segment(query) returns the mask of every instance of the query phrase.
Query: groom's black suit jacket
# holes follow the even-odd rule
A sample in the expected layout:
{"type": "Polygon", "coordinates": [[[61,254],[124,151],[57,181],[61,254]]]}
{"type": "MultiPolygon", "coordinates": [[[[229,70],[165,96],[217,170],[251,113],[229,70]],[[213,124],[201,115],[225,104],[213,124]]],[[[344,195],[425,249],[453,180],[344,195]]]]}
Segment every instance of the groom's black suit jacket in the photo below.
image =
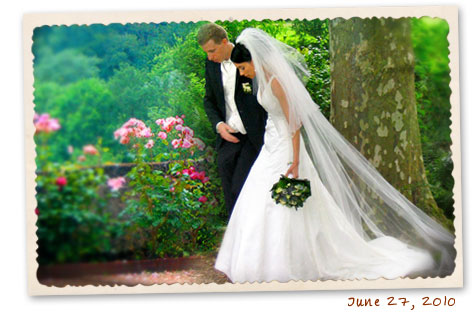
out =
{"type": "MultiPolygon", "coordinates": [[[[243,84],[248,83],[252,88],[252,80],[240,75],[238,70],[236,74],[235,97],[235,102],[242,121],[247,133],[248,138],[255,148],[258,153],[263,145],[263,138],[267,114],[258,102],[254,93],[245,93],[243,89],[243,84]]],[[[216,131],[216,124],[221,121],[226,122],[226,111],[224,91],[222,81],[221,64],[210,61],[206,60],[205,74],[206,84],[205,88],[204,107],[205,110],[214,130],[216,131]]],[[[217,149],[219,150],[224,141],[218,133],[217,138],[217,149]]]]}

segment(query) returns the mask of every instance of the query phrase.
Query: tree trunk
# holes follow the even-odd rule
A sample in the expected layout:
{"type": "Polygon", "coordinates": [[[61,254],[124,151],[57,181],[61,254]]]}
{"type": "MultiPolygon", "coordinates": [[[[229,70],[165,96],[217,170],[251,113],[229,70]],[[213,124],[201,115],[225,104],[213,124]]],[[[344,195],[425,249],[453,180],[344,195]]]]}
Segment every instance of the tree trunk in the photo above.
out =
{"type": "Polygon", "coordinates": [[[445,225],[449,222],[438,207],[431,193],[424,169],[416,107],[414,77],[414,56],[411,39],[410,19],[366,19],[354,18],[347,20],[339,18],[330,22],[331,112],[331,122],[378,170],[388,181],[418,207],[445,225]]]}

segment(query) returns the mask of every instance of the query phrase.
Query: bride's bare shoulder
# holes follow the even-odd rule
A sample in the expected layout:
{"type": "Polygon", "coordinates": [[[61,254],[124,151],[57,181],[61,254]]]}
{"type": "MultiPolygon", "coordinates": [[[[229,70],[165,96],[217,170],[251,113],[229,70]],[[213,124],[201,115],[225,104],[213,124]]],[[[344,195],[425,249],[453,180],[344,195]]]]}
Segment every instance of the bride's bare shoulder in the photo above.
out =
{"type": "Polygon", "coordinates": [[[270,83],[273,94],[277,97],[284,96],[284,91],[282,86],[278,79],[276,77],[272,77],[270,80],[270,83]]]}

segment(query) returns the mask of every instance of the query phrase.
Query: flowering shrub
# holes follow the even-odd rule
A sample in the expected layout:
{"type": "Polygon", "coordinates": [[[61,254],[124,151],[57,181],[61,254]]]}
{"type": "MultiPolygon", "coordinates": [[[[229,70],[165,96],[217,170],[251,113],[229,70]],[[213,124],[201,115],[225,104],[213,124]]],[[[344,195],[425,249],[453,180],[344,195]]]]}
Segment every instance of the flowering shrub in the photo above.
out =
{"type": "MultiPolygon", "coordinates": [[[[56,131],[60,129],[60,125],[56,119],[50,118],[48,114],[36,115],[34,121],[36,128],[35,138],[37,145],[37,166],[42,166],[37,168],[36,189],[37,208],[33,209],[38,217],[37,223],[38,249],[38,260],[40,264],[72,262],[103,259],[115,253],[111,241],[121,233],[121,224],[105,210],[110,194],[106,192],[100,194],[101,187],[105,185],[107,179],[102,168],[82,168],[70,161],[60,165],[49,161],[50,155],[47,144],[49,137],[56,131]]],[[[85,160],[87,155],[101,155],[94,145],[87,145],[83,149],[85,160]]]]}
{"type": "Polygon", "coordinates": [[[87,145],[83,147],[83,150],[84,154],[89,155],[98,155],[99,153],[97,149],[92,145],[87,145]]]}
{"type": "Polygon", "coordinates": [[[115,178],[111,178],[107,181],[107,185],[110,187],[111,191],[118,191],[125,183],[125,178],[123,177],[119,177],[115,178]]]}
{"type": "Polygon", "coordinates": [[[104,259],[114,254],[115,250],[112,246],[112,240],[120,234],[120,223],[112,217],[110,213],[105,211],[108,197],[100,196],[99,189],[106,179],[101,169],[94,169],[89,168],[78,171],[68,171],[67,177],[59,177],[55,179],[57,172],[37,176],[37,196],[38,208],[34,209],[38,216],[37,227],[39,263],[44,264],[54,262],[58,263],[83,261],[104,259]]]}
{"type": "Polygon", "coordinates": [[[40,115],[35,113],[34,118],[35,134],[42,133],[50,133],[54,131],[59,130],[61,127],[57,119],[50,118],[50,115],[46,113],[40,115]]]}
{"type": "Polygon", "coordinates": [[[104,149],[100,138],[96,145],[88,144],[76,151],[72,146],[66,147],[71,159],[62,165],[51,162],[48,141],[54,140],[55,131],[62,129],[59,122],[47,114],[35,115],[37,154],[37,206],[34,210],[37,216],[38,260],[40,264],[105,260],[119,258],[138,258],[164,256],[180,256],[215,249],[219,229],[224,223],[220,185],[215,167],[204,170],[196,162],[197,152],[212,163],[213,150],[206,149],[202,141],[194,136],[194,131],[184,124],[184,116],[157,120],[155,133],[140,120],[132,118],[114,132],[114,137],[128,148],[135,165],[126,176],[110,178],[105,175],[101,160],[104,149]],[[120,198],[125,206],[118,215],[109,210],[108,205],[116,203],[120,198]],[[160,162],[167,167],[160,170],[153,169],[151,162],[160,162]]]}
{"type": "MultiPolygon", "coordinates": [[[[197,151],[203,151],[205,147],[204,143],[194,136],[194,131],[183,123],[185,116],[155,120],[160,131],[153,133],[142,121],[132,118],[114,133],[115,137],[121,144],[128,145],[133,154],[136,166],[126,175],[131,180],[128,184],[130,190],[124,194],[124,200],[127,205],[121,215],[128,218],[130,234],[135,236],[138,240],[145,240],[146,246],[139,251],[135,250],[137,257],[176,256],[186,255],[192,252],[209,250],[216,246],[217,234],[219,226],[223,225],[223,218],[220,217],[222,204],[219,184],[216,180],[218,176],[207,176],[206,172],[195,169],[195,160],[191,159],[197,151]],[[153,169],[148,161],[161,162],[168,161],[168,167],[166,171],[153,169]],[[154,153],[153,149],[158,142],[168,148],[167,152],[154,153]]],[[[216,171],[211,169],[212,173],[216,171]]]]}

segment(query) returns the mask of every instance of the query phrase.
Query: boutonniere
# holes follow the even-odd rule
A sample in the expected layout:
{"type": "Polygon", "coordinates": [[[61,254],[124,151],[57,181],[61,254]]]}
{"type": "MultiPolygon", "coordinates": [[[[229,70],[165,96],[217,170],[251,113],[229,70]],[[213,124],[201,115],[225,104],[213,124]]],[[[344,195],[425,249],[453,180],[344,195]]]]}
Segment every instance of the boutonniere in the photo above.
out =
{"type": "Polygon", "coordinates": [[[248,94],[252,93],[252,88],[249,82],[245,82],[247,83],[243,83],[242,86],[244,92],[248,94]]]}

